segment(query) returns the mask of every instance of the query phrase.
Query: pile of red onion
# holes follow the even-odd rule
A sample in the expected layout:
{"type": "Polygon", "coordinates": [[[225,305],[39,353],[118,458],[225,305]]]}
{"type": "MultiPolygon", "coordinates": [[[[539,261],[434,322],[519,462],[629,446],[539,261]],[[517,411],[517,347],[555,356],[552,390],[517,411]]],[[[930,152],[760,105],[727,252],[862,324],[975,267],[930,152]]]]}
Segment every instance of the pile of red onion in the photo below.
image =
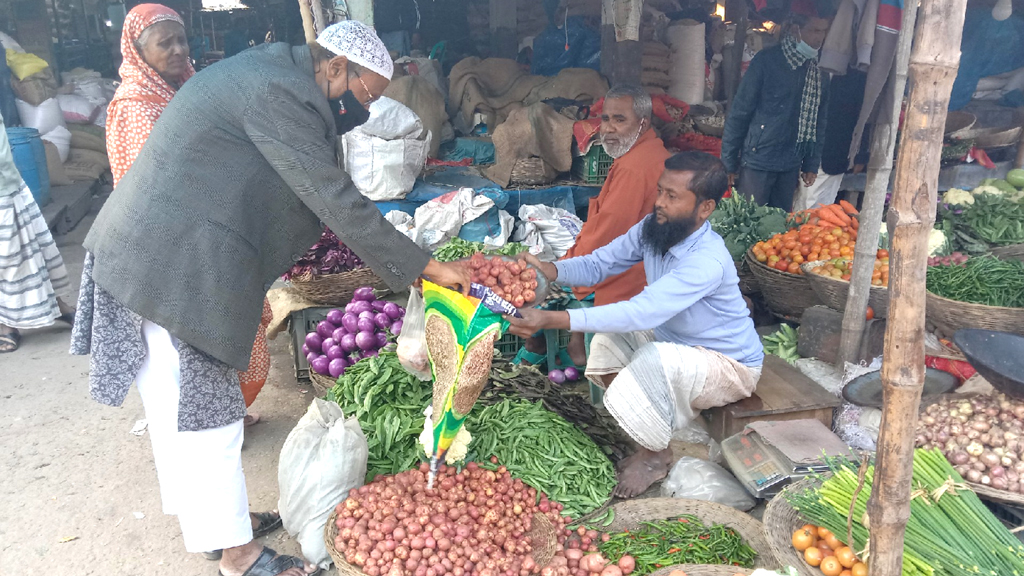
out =
{"type": "Polygon", "coordinates": [[[943,398],[940,402],[930,405],[919,419],[916,446],[928,448],[939,448],[961,476],[970,482],[1016,493],[1024,493],[1024,402],[1011,399],[1002,394],[977,396],[961,399],[943,398]]]}
{"type": "Polygon", "coordinates": [[[529,534],[536,515],[546,515],[553,527],[561,549],[570,533],[564,526],[571,520],[560,515],[561,507],[518,479],[513,479],[503,466],[492,472],[470,462],[459,474],[453,467],[441,466],[434,489],[428,489],[426,483],[429,467],[425,462],[419,468],[388,477],[377,477],[373,483],[351,491],[348,498],[338,505],[336,525],[339,532],[333,544],[347,562],[359,568],[369,576],[528,576],[535,573],[544,576],[572,576],[565,550],[560,550],[548,565],[540,567],[531,555],[534,545],[529,534]]]}
{"type": "Polygon", "coordinates": [[[336,309],[329,311],[325,320],[318,324],[316,330],[307,334],[303,349],[312,370],[319,374],[336,378],[342,375],[348,367],[363,359],[375,356],[388,344],[390,336],[398,336],[402,328],[405,309],[395,303],[377,300],[371,286],[357,288],[352,300],[343,311],[336,309]]]}

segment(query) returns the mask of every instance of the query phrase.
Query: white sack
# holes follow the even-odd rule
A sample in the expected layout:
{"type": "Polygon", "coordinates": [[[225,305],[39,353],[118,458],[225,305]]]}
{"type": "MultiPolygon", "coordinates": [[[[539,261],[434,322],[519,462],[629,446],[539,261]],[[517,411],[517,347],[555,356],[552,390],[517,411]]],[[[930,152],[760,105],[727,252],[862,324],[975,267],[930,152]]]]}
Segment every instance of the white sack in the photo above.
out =
{"type": "Polygon", "coordinates": [[[394,226],[397,230],[410,239],[414,238],[415,225],[413,217],[406,213],[400,210],[393,210],[385,214],[385,219],[394,226]]]}
{"type": "Polygon", "coordinates": [[[306,560],[326,569],[332,563],[323,538],[327,517],[347,496],[349,491],[363,484],[367,468],[368,448],[366,439],[356,419],[345,420],[341,408],[336,404],[319,398],[314,400],[307,412],[289,434],[281,450],[279,462],[279,510],[285,530],[299,542],[306,560]]]}
{"type": "Polygon", "coordinates": [[[343,135],[345,168],[356,186],[363,195],[374,201],[400,200],[414,188],[416,178],[422,173],[429,153],[431,138],[430,132],[424,129],[421,121],[411,109],[390,98],[383,97],[370,106],[371,117],[367,123],[343,135]]]}
{"type": "Polygon", "coordinates": [[[415,226],[414,240],[420,247],[431,251],[458,235],[463,224],[478,218],[494,206],[494,201],[482,194],[476,194],[472,188],[462,188],[434,199],[417,208],[414,216],[415,226]]]}
{"type": "Polygon", "coordinates": [[[540,205],[525,205],[520,207],[518,215],[523,224],[525,233],[520,234],[517,230],[516,239],[529,239],[531,226],[539,233],[545,246],[549,248],[555,258],[561,258],[575,243],[576,236],[580,233],[583,223],[579,218],[563,209],[540,205]]]}
{"type": "Polygon", "coordinates": [[[41,134],[47,134],[58,126],[67,128],[60,105],[55,98],[48,98],[37,107],[19,99],[16,100],[16,106],[23,125],[27,127],[36,129],[41,134]]]}
{"type": "Polygon", "coordinates": [[[90,124],[95,120],[99,110],[99,106],[83,96],[72,94],[67,95],[63,94],[58,94],[56,98],[63,114],[64,120],[69,123],[86,124],[90,124]]]}
{"type": "Polygon", "coordinates": [[[62,126],[58,126],[49,132],[40,137],[44,140],[53,143],[57,149],[62,163],[67,162],[70,153],[72,134],[68,129],[62,126]]]}

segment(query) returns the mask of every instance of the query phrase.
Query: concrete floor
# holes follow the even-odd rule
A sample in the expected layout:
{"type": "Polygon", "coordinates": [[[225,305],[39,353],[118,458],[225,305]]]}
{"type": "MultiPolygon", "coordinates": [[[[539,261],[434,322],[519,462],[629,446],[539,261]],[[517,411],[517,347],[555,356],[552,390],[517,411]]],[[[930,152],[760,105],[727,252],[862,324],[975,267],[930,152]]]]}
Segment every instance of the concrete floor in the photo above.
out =
{"type": "MultiPolygon", "coordinates": [[[[68,355],[69,329],[63,323],[50,328],[25,332],[21,350],[0,356],[0,474],[0,576],[51,574],[62,576],[147,576],[151,575],[214,576],[218,565],[185,551],[176,518],[163,515],[149,438],[128,433],[145,412],[134,388],[120,409],[96,404],[88,395],[88,357],[68,355]]],[[[262,416],[262,422],[248,431],[242,454],[251,506],[256,511],[276,509],[278,453],[287,435],[312,400],[311,388],[296,384],[286,336],[271,342],[272,366],[268,382],[252,408],[262,416]]],[[[96,213],[96,209],[70,233],[56,239],[74,282],[72,301],[76,298],[84,252],[81,244],[96,213]]],[[[298,545],[282,530],[266,538],[265,544],[283,553],[298,554],[298,545]]]]}

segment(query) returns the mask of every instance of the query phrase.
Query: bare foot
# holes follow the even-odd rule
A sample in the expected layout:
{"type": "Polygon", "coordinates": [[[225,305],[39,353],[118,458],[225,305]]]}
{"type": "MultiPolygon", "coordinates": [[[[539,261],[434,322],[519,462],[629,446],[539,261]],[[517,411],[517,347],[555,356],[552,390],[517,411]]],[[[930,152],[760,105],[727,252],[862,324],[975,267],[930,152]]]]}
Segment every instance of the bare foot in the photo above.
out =
{"type": "Polygon", "coordinates": [[[223,576],[240,576],[250,569],[254,564],[260,563],[264,568],[263,573],[269,573],[275,576],[304,576],[317,572],[317,568],[297,558],[277,554],[272,550],[255,542],[251,542],[242,546],[225,550],[219,566],[220,572],[223,576]]]}
{"type": "Polygon", "coordinates": [[[260,415],[255,412],[250,412],[243,418],[243,424],[246,428],[254,425],[260,422],[260,415]]]}
{"type": "Polygon", "coordinates": [[[585,334],[580,332],[572,332],[570,338],[567,349],[570,358],[575,366],[582,369],[586,365],[587,360],[585,334]]]}
{"type": "Polygon", "coordinates": [[[618,484],[614,492],[615,496],[621,498],[632,498],[645,492],[651,485],[667,476],[672,464],[672,453],[670,449],[654,452],[638,446],[635,453],[621,462],[618,477],[618,484]]]}

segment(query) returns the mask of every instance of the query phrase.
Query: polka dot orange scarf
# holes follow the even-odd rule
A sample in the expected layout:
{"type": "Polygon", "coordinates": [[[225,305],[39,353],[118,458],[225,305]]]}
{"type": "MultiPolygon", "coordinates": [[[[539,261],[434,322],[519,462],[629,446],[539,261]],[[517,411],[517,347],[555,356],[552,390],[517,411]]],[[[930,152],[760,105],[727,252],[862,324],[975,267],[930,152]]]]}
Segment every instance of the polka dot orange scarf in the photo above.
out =
{"type": "MultiPolygon", "coordinates": [[[[107,132],[107,146],[115,185],[127,171],[140,151],[157,120],[177,91],[145,62],[135,45],[146,28],[163,21],[174,21],[184,25],[183,19],[173,10],[160,4],[141,4],[132,9],[125,18],[121,42],[123,62],[119,71],[122,82],[109,106],[106,126],[107,132]]],[[[196,73],[189,63],[185,73],[179,81],[179,85],[196,73]]]]}

